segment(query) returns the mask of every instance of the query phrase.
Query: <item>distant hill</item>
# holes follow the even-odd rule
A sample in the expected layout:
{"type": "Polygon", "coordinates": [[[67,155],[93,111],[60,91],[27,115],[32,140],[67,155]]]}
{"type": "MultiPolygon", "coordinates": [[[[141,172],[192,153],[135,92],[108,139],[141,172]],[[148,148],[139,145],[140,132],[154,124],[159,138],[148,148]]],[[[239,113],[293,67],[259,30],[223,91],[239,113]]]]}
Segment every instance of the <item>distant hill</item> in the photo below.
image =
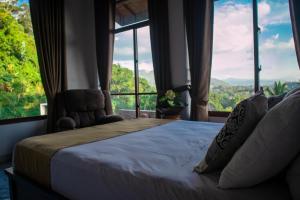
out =
{"type": "MultiPolygon", "coordinates": [[[[254,80],[246,79],[240,79],[230,78],[223,80],[233,86],[249,86],[254,85],[254,80]]],[[[260,85],[265,86],[270,86],[274,84],[274,80],[260,80],[260,85]]]]}
{"type": "MultiPolygon", "coordinates": [[[[215,78],[211,78],[211,87],[216,87],[221,86],[226,87],[235,86],[253,86],[254,84],[254,80],[246,79],[242,79],[230,78],[223,80],[222,80],[215,78]]],[[[155,84],[154,76],[153,71],[140,70],[139,73],[140,77],[142,77],[146,79],[149,83],[150,84],[154,86],[155,84]]],[[[274,82],[278,80],[260,80],[260,85],[263,86],[273,86],[274,82]]],[[[298,87],[300,87],[300,82],[287,82],[288,88],[291,89],[298,87]]]]}
{"type": "Polygon", "coordinates": [[[215,78],[211,78],[211,87],[226,86],[230,86],[230,84],[222,80],[217,79],[215,78]]]}
{"type": "Polygon", "coordinates": [[[154,76],[154,72],[153,71],[139,70],[139,76],[145,78],[149,83],[149,84],[154,86],[155,84],[154,76]]]}

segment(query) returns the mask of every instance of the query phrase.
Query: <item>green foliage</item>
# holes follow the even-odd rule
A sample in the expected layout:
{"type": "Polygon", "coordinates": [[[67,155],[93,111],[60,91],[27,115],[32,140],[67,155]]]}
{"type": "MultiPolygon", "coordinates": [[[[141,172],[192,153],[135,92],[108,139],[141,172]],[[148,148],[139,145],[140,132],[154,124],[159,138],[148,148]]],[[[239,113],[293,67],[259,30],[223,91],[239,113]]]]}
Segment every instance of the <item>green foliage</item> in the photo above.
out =
{"type": "Polygon", "coordinates": [[[232,111],[237,104],[241,101],[252,95],[253,89],[252,87],[244,86],[234,86],[220,85],[210,89],[211,90],[209,96],[209,109],[215,111],[232,111]]]}
{"type": "Polygon", "coordinates": [[[288,91],[288,87],[286,83],[282,83],[281,81],[275,81],[273,88],[269,87],[268,87],[265,89],[268,95],[273,96],[279,95],[283,94],[288,91]]]}
{"type": "Polygon", "coordinates": [[[159,98],[159,106],[162,107],[167,108],[178,107],[182,107],[186,106],[184,102],[182,102],[181,98],[180,93],[177,93],[172,90],[168,90],[164,95],[159,98]]]}
{"type": "Polygon", "coordinates": [[[24,6],[17,6],[16,1],[0,2],[0,84],[0,119],[14,118],[39,115],[39,104],[46,101],[39,71],[35,44],[32,32],[28,7],[24,6]]]}
{"type": "MultiPolygon", "coordinates": [[[[133,71],[127,68],[125,68],[115,63],[112,68],[111,92],[112,93],[134,93],[135,90],[134,75],[133,71]]],[[[123,95],[117,96],[113,95],[112,101],[113,109],[116,113],[121,109],[135,110],[135,96],[131,95],[123,95]]],[[[140,100],[141,110],[155,110],[156,104],[156,95],[140,95],[140,100]]],[[[154,86],[150,85],[148,81],[143,77],[139,77],[139,89],[140,93],[156,92],[156,88],[154,86]]]]}

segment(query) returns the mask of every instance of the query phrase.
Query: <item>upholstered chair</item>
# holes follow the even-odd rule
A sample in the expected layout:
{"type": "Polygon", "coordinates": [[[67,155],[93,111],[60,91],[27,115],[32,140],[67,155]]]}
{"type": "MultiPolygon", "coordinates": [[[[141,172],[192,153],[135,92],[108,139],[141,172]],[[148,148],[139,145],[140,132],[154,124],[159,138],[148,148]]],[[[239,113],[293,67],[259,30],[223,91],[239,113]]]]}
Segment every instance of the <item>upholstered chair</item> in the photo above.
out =
{"type": "Polygon", "coordinates": [[[68,90],[58,94],[56,97],[55,105],[58,118],[57,117],[56,127],[57,131],[61,131],[98,125],[115,122],[123,120],[123,118],[117,115],[112,115],[111,102],[110,96],[108,92],[103,91],[94,89],[87,89],[85,90],[68,90]]]}

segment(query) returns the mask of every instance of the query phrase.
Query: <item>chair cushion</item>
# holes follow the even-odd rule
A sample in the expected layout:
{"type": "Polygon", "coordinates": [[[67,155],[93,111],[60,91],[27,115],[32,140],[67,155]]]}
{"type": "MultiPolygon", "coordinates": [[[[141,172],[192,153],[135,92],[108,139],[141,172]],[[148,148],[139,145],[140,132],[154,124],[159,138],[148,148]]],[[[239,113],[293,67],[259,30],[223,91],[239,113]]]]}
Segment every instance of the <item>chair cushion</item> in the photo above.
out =
{"type": "Polygon", "coordinates": [[[84,112],[105,109],[105,102],[104,97],[101,91],[99,90],[69,90],[64,93],[64,99],[67,112],[84,112]]]}
{"type": "Polygon", "coordinates": [[[292,160],[299,153],[300,149],[299,140],[300,142],[300,136],[299,132],[300,128],[300,90],[282,101],[267,113],[264,118],[260,121],[251,135],[242,146],[235,154],[231,160],[221,173],[219,184],[220,188],[240,188],[253,186],[279,174],[292,160]]]}
{"type": "Polygon", "coordinates": [[[213,141],[209,148],[204,160],[199,163],[195,168],[195,172],[201,173],[212,172],[218,170],[223,169],[230,160],[236,151],[244,142],[247,138],[252,132],[257,124],[265,114],[268,108],[267,99],[261,90],[253,96],[240,102],[229,116],[224,126],[220,131],[213,141]]]}
{"type": "Polygon", "coordinates": [[[105,106],[105,100],[104,96],[100,90],[94,90],[90,89],[88,90],[69,90],[64,93],[64,102],[67,115],[69,117],[73,118],[76,123],[76,128],[91,126],[96,124],[96,119],[102,117],[106,115],[105,106]]]}

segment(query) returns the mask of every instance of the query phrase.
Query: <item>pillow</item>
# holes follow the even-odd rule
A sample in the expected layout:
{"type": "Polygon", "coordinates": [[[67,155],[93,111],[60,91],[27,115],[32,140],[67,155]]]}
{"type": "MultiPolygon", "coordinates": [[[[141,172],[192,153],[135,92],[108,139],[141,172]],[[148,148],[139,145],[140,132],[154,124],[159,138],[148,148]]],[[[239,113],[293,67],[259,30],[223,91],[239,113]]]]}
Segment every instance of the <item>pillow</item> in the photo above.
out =
{"type": "Polygon", "coordinates": [[[300,91],[300,87],[296,87],[298,88],[294,88],[294,89],[290,91],[285,94],[284,98],[287,98],[295,93],[298,93],[296,92],[300,91]]]}
{"type": "Polygon", "coordinates": [[[197,165],[194,170],[199,173],[203,173],[217,171],[215,170],[223,169],[230,160],[235,152],[244,142],[251,133],[257,124],[267,111],[268,107],[267,100],[262,91],[257,93],[253,96],[249,98],[244,100],[237,105],[229,116],[224,126],[220,131],[213,141],[208,150],[204,160],[197,165]]]}
{"type": "Polygon", "coordinates": [[[251,135],[242,146],[235,154],[231,160],[221,173],[219,184],[220,187],[225,189],[232,188],[241,188],[253,186],[266,180],[276,175],[288,165],[300,150],[299,140],[300,141],[300,91],[290,96],[278,104],[266,114],[264,118],[260,121],[251,135]]]}
{"type": "Polygon", "coordinates": [[[272,96],[268,98],[268,108],[269,110],[279,103],[283,100],[287,93],[285,93],[280,95],[274,96],[272,96]]]}
{"type": "Polygon", "coordinates": [[[288,184],[290,191],[291,194],[293,199],[295,200],[299,200],[300,198],[300,192],[299,188],[300,184],[300,154],[298,154],[298,155],[295,160],[294,160],[289,168],[288,168],[286,176],[286,180],[288,184]]]}

